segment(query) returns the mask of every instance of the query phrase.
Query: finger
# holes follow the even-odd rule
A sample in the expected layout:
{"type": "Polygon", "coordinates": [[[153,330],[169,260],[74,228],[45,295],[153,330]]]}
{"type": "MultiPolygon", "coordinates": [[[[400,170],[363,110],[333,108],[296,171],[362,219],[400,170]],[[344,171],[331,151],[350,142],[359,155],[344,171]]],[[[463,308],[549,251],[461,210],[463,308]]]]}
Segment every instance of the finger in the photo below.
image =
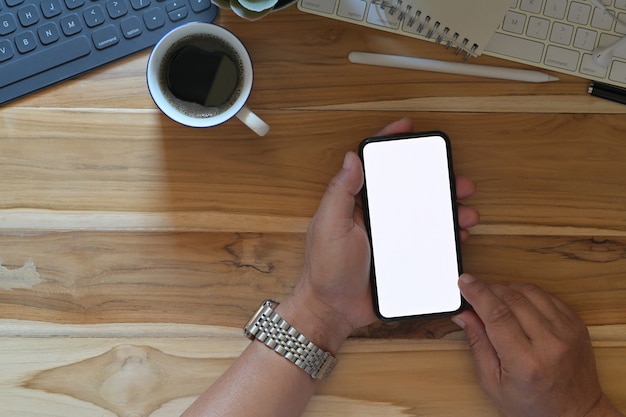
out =
{"type": "Polygon", "coordinates": [[[571,309],[568,305],[559,298],[552,294],[545,291],[536,285],[527,283],[513,283],[511,287],[525,294],[527,298],[529,298],[546,317],[552,321],[566,320],[577,324],[582,322],[578,314],[571,309]]]}
{"type": "Polygon", "coordinates": [[[528,338],[532,341],[542,340],[546,335],[546,333],[551,333],[553,329],[553,324],[549,321],[552,319],[556,320],[555,315],[556,311],[554,308],[550,309],[547,307],[545,298],[541,300],[541,307],[534,302],[538,301],[539,295],[534,293],[532,301],[527,295],[530,290],[519,291],[510,286],[499,286],[492,286],[493,293],[505,303],[516,318],[520,326],[528,338]],[[548,309],[551,311],[541,311],[539,307],[543,309],[548,309]]]}
{"type": "Polygon", "coordinates": [[[492,290],[492,287],[476,279],[472,276],[468,274],[462,274],[459,280],[459,287],[463,295],[467,301],[473,308],[484,324],[486,333],[495,349],[499,354],[501,359],[506,358],[514,359],[519,349],[526,349],[529,345],[529,341],[520,324],[508,305],[501,300],[492,290]]]}
{"type": "Polygon", "coordinates": [[[359,225],[361,227],[365,229],[365,219],[362,203],[363,205],[361,196],[356,196],[355,202],[355,206],[353,216],[355,223],[359,225]]]}
{"type": "Polygon", "coordinates": [[[467,229],[476,225],[479,221],[480,217],[479,213],[475,209],[461,205],[457,205],[458,219],[459,227],[463,229],[467,229]]]}
{"type": "Polygon", "coordinates": [[[330,182],[320,204],[319,214],[331,214],[340,218],[347,219],[353,219],[356,205],[356,197],[359,193],[363,185],[363,169],[359,157],[353,152],[348,152],[345,157],[342,168],[330,182]]]}
{"type": "Polygon", "coordinates": [[[468,230],[464,229],[460,229],[459,232],[459,236],[460,240],[462,243],[467,241],[470,237],[470,234],[468,230]]]}
{"type": "Polygon", "coordinates": [[[460,175],[455,176],[456,190],[456,195],[458,199],[463,199],[471,197],[476,191],[476,184],[470,179],[460,175]]]}
{"type": "Polygon", "coordinates": [[[572,322],[579,325],[584,325],[581,319],[575,311],[571,309],[569,305],[568,305],[563,301],[557,297],[551,294],[549,294],[552,300],[555,305],[562,313],[565,316],[572,322]]]}
{"type": "Polygon", "coordinates": [[[500,374],[500,362],[497,353],[490,340],[487,334],[483,323],[475,312],[467,310],[452,318],[452,320],[464,330],[476,368],[481,385],[485,388],[485,384],[489,381],[496,380],[495,376],[500,374]]]}
{"type": "Polygon", "coordinates": [[[409,117],[405,117],[401,119],[391,123],[378,132],[375,136],[384,136],[411,132],[413,129],[413,122],[409,117]]]}
{"type": "Polygon", "coordinates": [[[555,302],[555,298],[537,286],[532,284],[525,283],[517,284],[510,284],[511,288],[521,293],[531,302],[544,318],[553,324],[557,328],[562,324],[564,320],[569,320],[568,316],[559,308],[555,302]]]}

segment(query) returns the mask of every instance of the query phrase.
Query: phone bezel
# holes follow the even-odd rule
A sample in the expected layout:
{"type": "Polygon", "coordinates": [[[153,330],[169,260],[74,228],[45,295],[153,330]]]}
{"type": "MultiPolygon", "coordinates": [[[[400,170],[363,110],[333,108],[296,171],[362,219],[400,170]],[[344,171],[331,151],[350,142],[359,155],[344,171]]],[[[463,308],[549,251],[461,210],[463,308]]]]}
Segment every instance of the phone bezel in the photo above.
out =
{"type": "MultiPolygon", "coordinates": [[[[358,154],[365,170],[364,150],[367,145],[373,143],[411,139],[416,139],[435,136],[440,138],[445,142],[447,165],[449,178],[452,215],[454,226],[457,266],[459,277],[463,271],[460,242],[457,205],[456,200],[456,184],[454,170],[452,161],[451,144],[448,136],[443,131],[426,131],[422,132],[403,134],[371,137],[367,138],[360,143],[358,150],[358,154]]],[[[371,253],[370,276],[375,313],[382,321],[391,321],[404,320],[414,318],[432,318],[450,316],[459,313],[467,307],[467,303],[459,289],[460,303],[459,308],[455,310],[394,317],[387,317],[380,313],[377,285],[377,280],[374,259],[374,253],[370,223],[370,216],[367,192],[367,176],[364,171],[364,183],[361,193],[363,204],[364,221],[370,243],[371,253]]]]}

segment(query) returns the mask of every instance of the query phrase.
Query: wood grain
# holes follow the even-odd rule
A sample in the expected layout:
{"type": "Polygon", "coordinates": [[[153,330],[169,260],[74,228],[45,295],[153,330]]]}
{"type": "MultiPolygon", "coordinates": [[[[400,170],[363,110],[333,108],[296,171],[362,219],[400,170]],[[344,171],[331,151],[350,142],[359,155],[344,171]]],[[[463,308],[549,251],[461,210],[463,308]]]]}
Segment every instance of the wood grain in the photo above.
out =
{"type": "MultiPolygon", "coordinates": [[[[3,340],[3,351],[9,355],[0,356],[0,364],[5,371],[1,378],[8,401],[0,412],[2,416],[25,414],[34,409],[24,407],[25,403],[36,404],[50,416],[170,416],[177,415],[222,372],[248,343],[236,330],[211,326],[183,325],[172,331],[169,326],[160,324],[147,326],[123,325],[72,326],[2,320],[0,328],[14,338],[3,340]]],[[[390,339],[380,343],[361,338],[349,341],[339,356],[339,364],[331,379],[320,385],[317,394],[304,415],[393,416],[415,416],[428,415],[457,416],[460,410],[469,415],[494,416],[500,415],[478,389],[466,344],[462,338],[452,337],[433,341],[406,341],[390,339]]],[[[621,365],[626,351],[623,326],[610,326],[598,329],[600,334],[614,332],[622,334],[622,341],[605,347],[594,338],[599,371],[603,378],[604,388],[621,409],[626,405],[620,398],[626,372],[621,365]]]]}
{"type": "MultiPolygon", "coordinates": [[[[481,222],[463,248],[464,269],[492,282],[532,282],[560,296],[580,314],[591,333],[603,387],[620,410],[626,411],[626,221],[625,106],[586,95],[586,80],[562,75],[557,83],[535,84],[354,65],[347,61],[348,52],[356,50],[454,60],[448,51],[436,45],[299,12],[294,6],[252,24],[224,11],[217,21],[242,38],[253,58],[256,82],[248,104],[272,126],[269,135],[259,139],[235,119],[213,129],[189,129],[171,122],[155,108],[144,83],[147,51],[4,106],[0,111],[0,365],[0,416],[177,416],[248,344],[239,329],[264,297],[285,298],[301,273],[306,229],[324,191],[348,151],[389,122],[409,115],[418,130],[444,130],[452,139],[455,172],[476,180],[478,193],[466,202],[481,212],[481,222]]],[[[320,387],[305,416],[499,416],[477,386],[466,342],[458,328],[447,318],[373,325],[356,331],[340,354],[340,364],[332,378],[320,387]]],[[[472,62],[520,68],[524,66],[482,56],[472,62]]]]}

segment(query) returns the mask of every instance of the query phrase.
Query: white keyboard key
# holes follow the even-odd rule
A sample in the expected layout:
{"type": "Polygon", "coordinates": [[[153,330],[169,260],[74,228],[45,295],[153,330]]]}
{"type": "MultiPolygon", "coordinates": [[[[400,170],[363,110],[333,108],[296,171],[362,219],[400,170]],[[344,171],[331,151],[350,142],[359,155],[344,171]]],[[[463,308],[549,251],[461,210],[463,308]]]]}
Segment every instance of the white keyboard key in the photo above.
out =
{"type": "Polygon", "coordinates": [[[626,13],[619,13],[618,18],[620,20],[616,23],[615,32],[622,34],[626,34],[626,22],[626,13]]]}
{"type": "Polygon", "coordinates": [[[543,0],[521,0],[520,9],[527,12],[535,13],[539,13],[541,12],[541,8],[543,4],[543,0]]]}
{"type": "Polygon", "coordinates": [[[546,52],[546,56],[544,62],[546,65],[557,68],[570,71],[576,71],[578,64],[578,60],[580,56],[579,52],[573,50],[557,47],[558,46],[549,45],[546,52]]]}
{"type": "Polygon", "coordinates": [[[334,13],[336,2],[336,0],[304,0],[301,4],[302,7],[313,10],[325,13],[332,14],[334,13]]]}
{"type": "Polygon", "coordinates": [[[485,50],[514,58],[537,63],[541,62],[544,47],[543,43],[533,41],[499,33],[495,33],[491,38],[485,49],[485,50]]]}
{"type": "Polygon", "coordinates": [[[544,12],[547,17],[558,19],[564,19],[567,8],[568,2],[567,0],[547,0],[545,10],[544,12]]]}
{"type": "Polygon", "coordinates": [[[615,7],[617,8],[626,10],[626,0],[615,0],[615,7]]]}
{"type": "Polygon", "coordinates": [[[339,16],[360,21],[362,21],[364,17],[367,4],[364,0],[339,0],[339,4],[337,12],[339,16]]]}
{"type": "Polygon", "coordinates": [[[571,42],[573,36],[574,28],[573,26],[557,22],[556,21],[553,25],[553,29],[550,37],[550,41],[564,45],[569,45],[571,42]]]}
{"type": "Polygon", "coordinates": [[[590,15],[591,11],[591,7],[589,4],[585,4],[576,2],[572,2],[567,18],[569,22],[585,25],[589,20],[590,15]]]}
{"type": "Polygon", "coordinates": [[[613,65],[608,78],[611,80],[626,84],[626,63],[618,61],[613,61],[613,65]]]}
{"type": "Polygon", "coordinates": [[[396,13],[393,15],[389,14],[389,8],[383,8],[378,5],[371,4],[367,14],[367,22],[374,25],[379,26],[395,29],[399,28],[399,18],[400,13],[396,13]]]}
{"type": "Polygon", "coordinates": [[[619,47],[616,47],[613,51],[613,56],[614,58],[618,58],[626,60],[626,43],[622,43],[619,47]]]}
{"type": "Polygon", "coordinates": [[[509,11],[505,16],[502,28],[506,31],[518,34],[522,34],[524,30],[526,19],[526,15],[514,12],[509,11]]]}
{"type": "Polygon", "coordinates": [[[545,40],[548,36],[550,25],[550,21],[546,19],[539,18],[534,16],[530,17],[528,26],[526,34],[530,37],[538,39],[542,39],[545,40]]]}
{"type": "Polygon", "coordinates": [[[602,35],[601,33],[599,44],[598,42],[598,47],[607,47],[617,42],[621,39],[620,37],[603,33],[602,35]]]}
{"type": "Polygon", "coordinates": [[[597,32],[592,30],[587,29],[580,26],[576,31],[573,45],[578,48],[590,51],[594,50],[595,48],[597,37],[597,32]]]}
{"type": "Polygon", "coordinates": [[[601,67],[595,64],[591,54],[584,54],[582,60],[580,68],[580,72],[585,75],[594,76],[602,78],[605,78],[607,73],[608,68],[601,67]]]}
{"type": "Polygon", "coordinates": [[[591,22],[591,26],[599,29],[606,30],[610,30],[612,26],[613,22],[613,18],[610,14],[605,11],[598,9],[600,8],[595,8],[591,22]]]}

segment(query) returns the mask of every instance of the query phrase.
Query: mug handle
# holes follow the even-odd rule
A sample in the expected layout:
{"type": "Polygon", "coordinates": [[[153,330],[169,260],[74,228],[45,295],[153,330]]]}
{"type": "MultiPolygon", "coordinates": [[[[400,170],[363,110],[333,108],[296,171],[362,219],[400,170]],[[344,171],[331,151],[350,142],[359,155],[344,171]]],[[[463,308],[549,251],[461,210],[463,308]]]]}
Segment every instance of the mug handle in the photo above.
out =
{"type": "Polygon", "coordinates": [[[244,105],[236,115],[237,118],[246,125],[258,135],[260,136],[264,136],[269,132],[270,126],[266,123],[248,108],[244,105]]]}

